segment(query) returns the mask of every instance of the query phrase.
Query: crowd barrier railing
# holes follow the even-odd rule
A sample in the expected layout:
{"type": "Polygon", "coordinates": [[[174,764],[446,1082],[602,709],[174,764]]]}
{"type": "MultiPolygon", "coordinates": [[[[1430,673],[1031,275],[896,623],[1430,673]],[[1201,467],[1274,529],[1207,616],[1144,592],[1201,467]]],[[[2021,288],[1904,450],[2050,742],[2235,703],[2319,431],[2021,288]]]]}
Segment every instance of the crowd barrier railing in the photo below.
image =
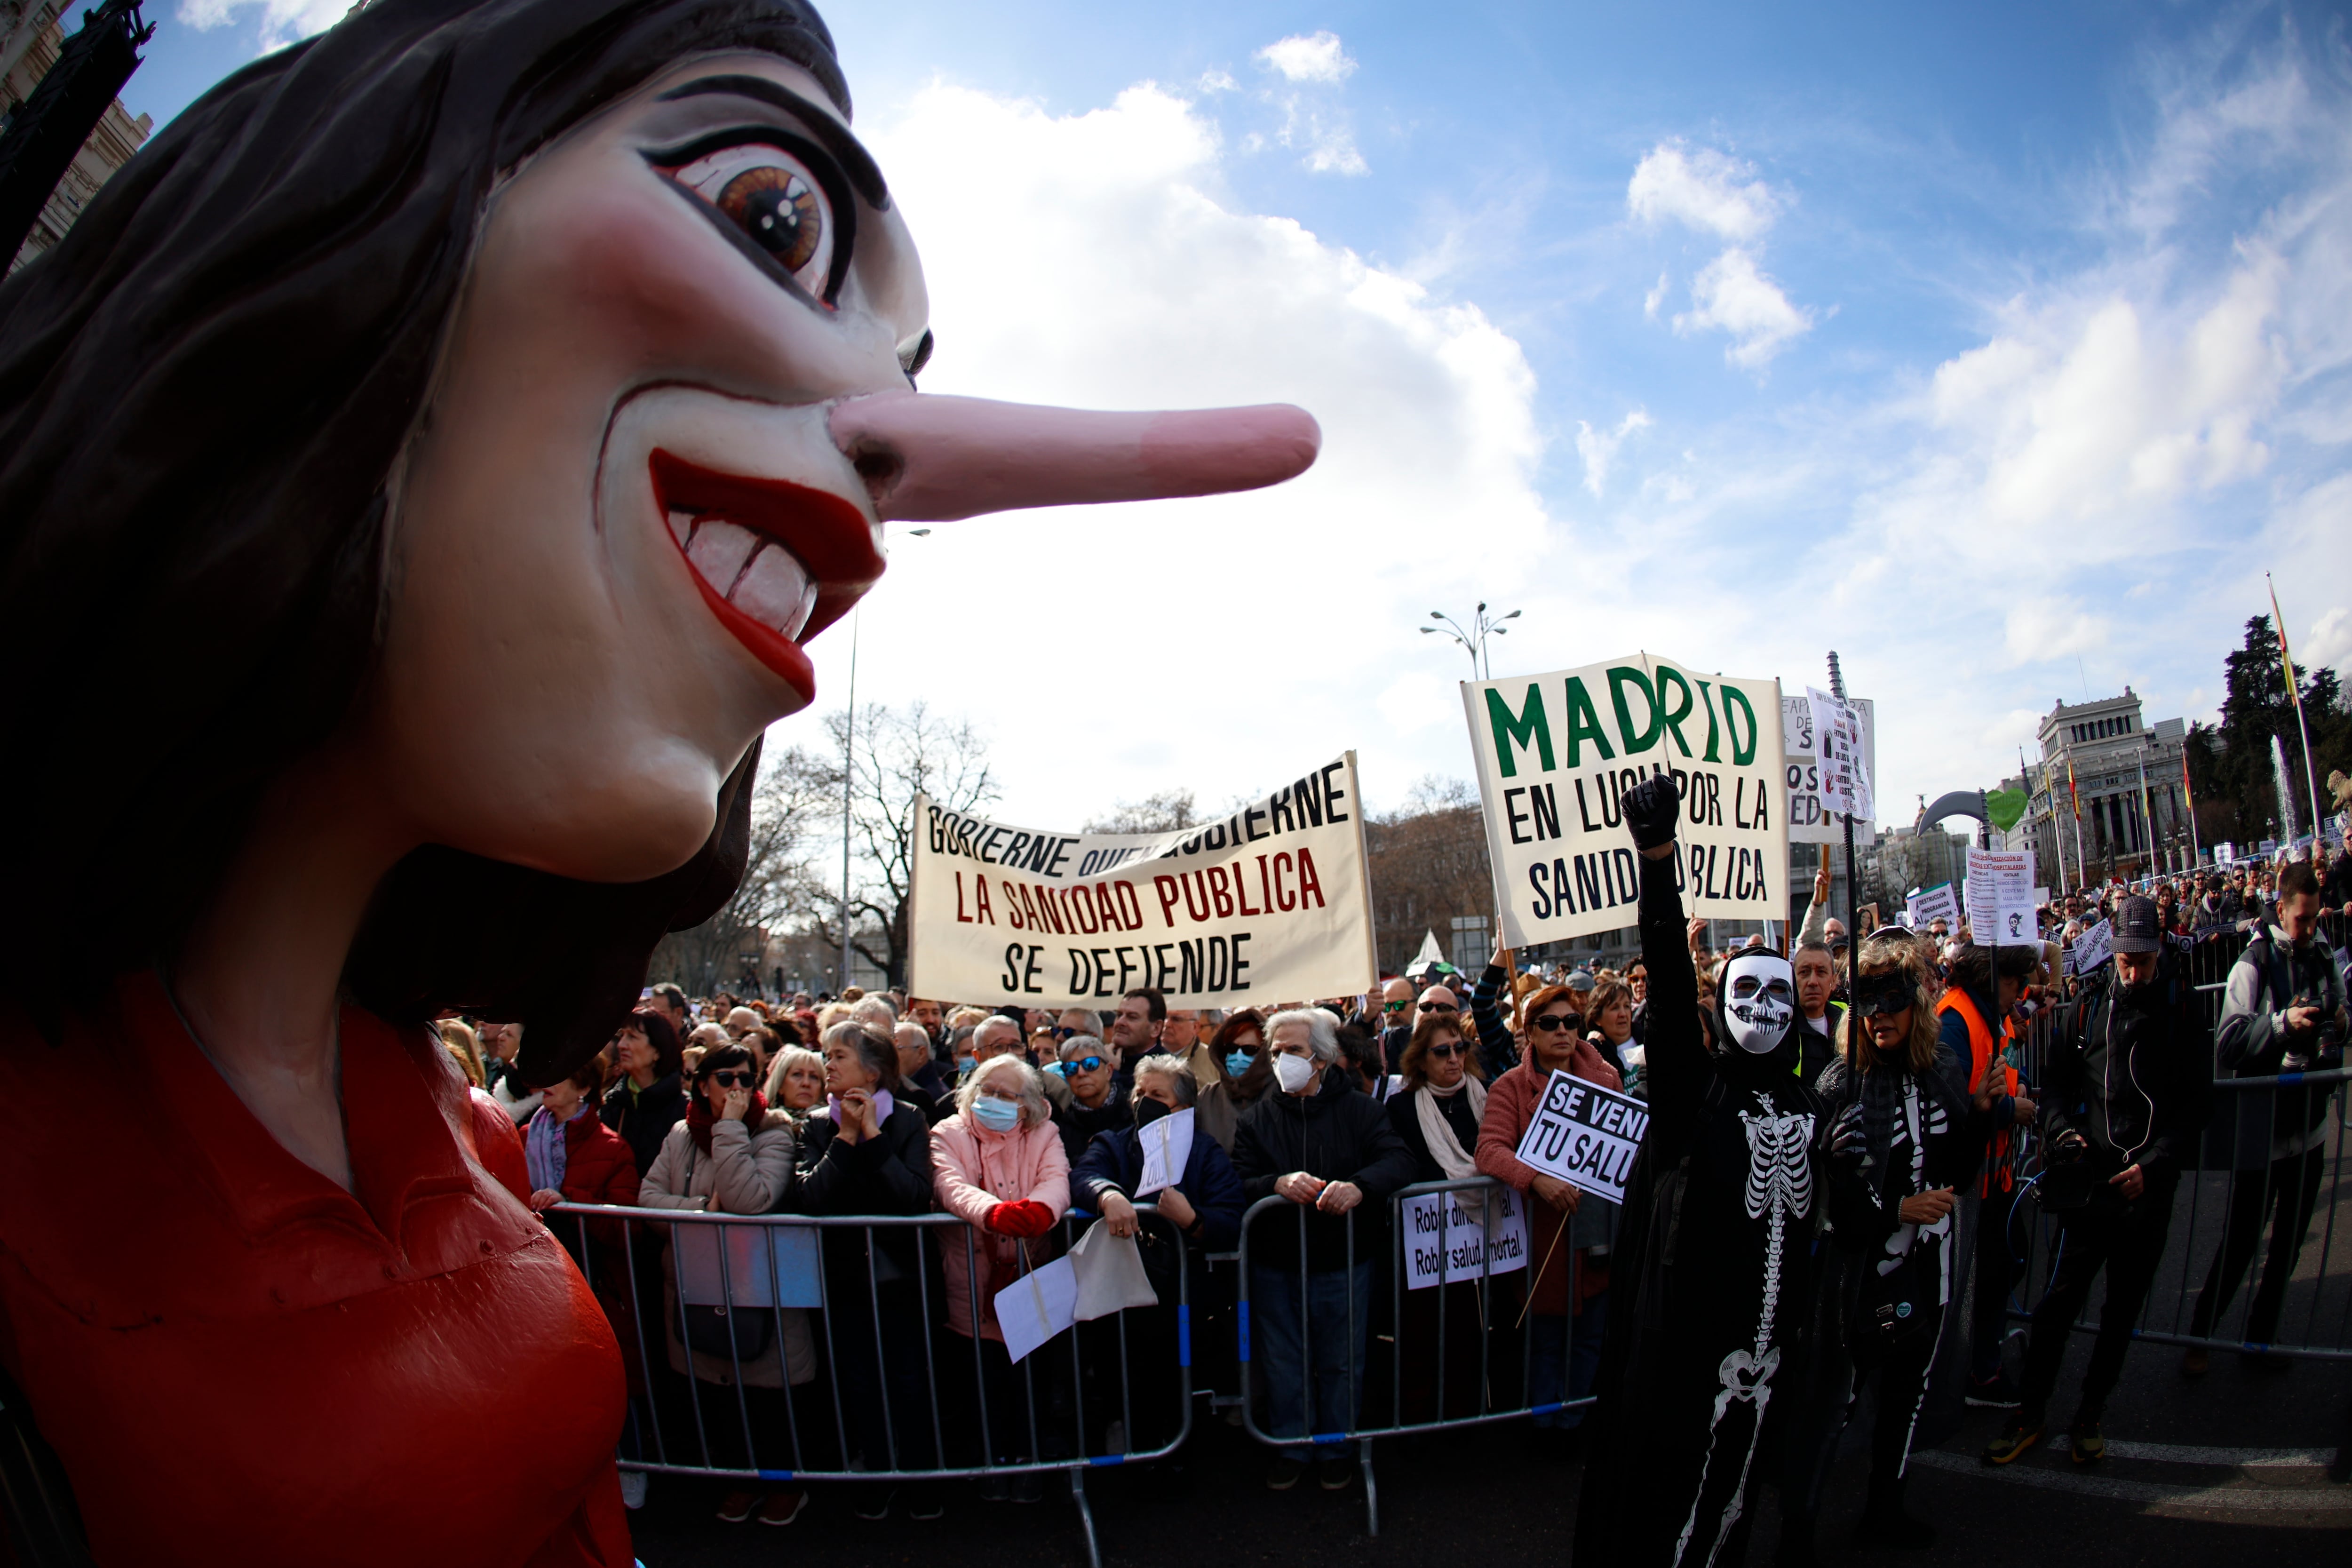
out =
{"type": "Polygon", "coordinates": [[[1270,1194],[1244,1212],[1238,1259],[1238,1355],[1244,1429],[1255,1442],[1278,1449],[1354,1447],[1364,1487],[1369,1535],[1379,1535],[1379,1493],[1372,1450],[1377,1438],[1461,1428],[1590,1407],[1593,1398],[1566,1398],[1574,1352],[1577,1253],[1564,1228],[1558,1229],[1570,1310],[1565,1317],[1542,1318],[1531,1310],[1540,1276],[1551,1261],[1531,1246],[1530,1197],[1484,1176],[1411,1184],[1390,1195],[1383,1205],[1386,1226],[1359,1245],[1359,1222],[1342,1227],[1338,1270],[1315,1268],[1309,1205],[1270,1194]],[[1557,1334],[1558,1398],[1538,1399],[1538,1334],[1557,1334]],[[1458,1225],[1465,1201],[1490,1221],[1458,1225]],[[1510,1226],[1500,1210],[1516,1204],[1520,1223],[1510,1226]],[[1328,1341],[1341,1334],[1335,1357],[1328,1341]]]}
{"type": "MultiPolygon", "coordinates": [[[[1148,1202],[1137,1204],[1140,1240],[1172,1249],[1157,1274],[1175,1298],[1061,1328],[1020,1361],[952,1321],[944,1258],[960,1249],[966,1282],[977,1281],[984,1236],[952,1215],[843,1216],[742,1215],[659,1208],[556,1204],[544,1215],[607,1312],[626,1363],[631,1397],[619,1464],[623,1471],[772,1485],[922,1483],[1066,1475],[1093,1568],[1100,1568],[1100,1548],[1083,1477],[1088,1468],[1156,1461],[1180,1449],[1192,1429],[1191,1270],[1181,1231],[1148,1202]],[[1132,1345],[1131,1335],[1168,1342],[1132,1345]]],[[[1058,1258],[1093,1220],[1074,1211],[1056,1229],[1058,1258]]],[[[962,1324],[976,1329],[979,1289],[968,1287],[962,1324]]]]}
{"type": "MultiPolygon", "coordinates": [[[[2352,1135],[2352,1070],[2336,1068],[2259,1077],[2212,1076],[2207,1117],[2191,1166],[2179,1173],[2164,1253],[2133,1337],[2171,1346],[2352,1362],[2352,1271],[2341,1267],[2348,1199],[2344,1162],[2352,1135]]],[[[2018,1140],[2007,1215],[1987,1213],[1983,1223],[2006,1223],[2019,1288],[2008,1303],[2011,1318],[2026,1319],[2054,1275],[2063,1228],[2033,1200],[2047,1166],[2046,1149],[2031,1138],[2018,1140]]],[[[2242,938],[2202,945],[2214,956],[2188,968],[2209,1031],[2200,1042],[2209,1068],[2229,970],[2245,943],[2242,938]]],[[[2080,1026],[2074,1010],[2063,1007],[2036,1016],[2021,1052],[2030,1097],[2044,1080],[2043,1062],[2057,1030],[2080,1026]]],[[[2074,1331],[2096,1333],[2096,1308],[2088,1302],[2074,1331]]]]}

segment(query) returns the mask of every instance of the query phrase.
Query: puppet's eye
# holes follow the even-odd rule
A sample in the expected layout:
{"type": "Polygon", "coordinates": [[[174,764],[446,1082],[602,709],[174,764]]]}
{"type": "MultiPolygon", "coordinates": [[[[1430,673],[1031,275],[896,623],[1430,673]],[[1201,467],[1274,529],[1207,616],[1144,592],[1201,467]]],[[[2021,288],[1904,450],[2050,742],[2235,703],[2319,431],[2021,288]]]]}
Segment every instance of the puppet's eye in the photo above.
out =
{"type": "Polygon", "coordinates": [[[831,264],[834,237],[830,205],[819,183],[797,158],[772,145],[748,144],[720,149],[675,170],[674,177],[713,205],[814,295],[824,297],[831,264]]]}

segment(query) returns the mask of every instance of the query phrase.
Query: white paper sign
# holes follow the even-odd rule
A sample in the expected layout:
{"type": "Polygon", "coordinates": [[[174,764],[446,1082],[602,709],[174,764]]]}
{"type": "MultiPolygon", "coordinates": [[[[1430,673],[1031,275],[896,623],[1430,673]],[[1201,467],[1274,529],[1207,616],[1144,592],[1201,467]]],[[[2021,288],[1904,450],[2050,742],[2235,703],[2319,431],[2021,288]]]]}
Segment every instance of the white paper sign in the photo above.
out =
{"type": "Polygon", "coordinates": [[[1640,867],[1619,805],[1625,792],[1652,776],[1671,775],[1683,806],[1675,841],[1675,872],[1686,910],[1703,918],[1787,920],[1790,904],[1778,681],[1724,677],[1647,653],[1576,669],[1462,685],[1504,940],[1513,948],[1622,928],[1635,921],[1640,867]]]}
{"type": "Polygon", "coordinates": [[[1990,851],[1972,848],[1967,852],[1967,909],[1971,938],[1979,946],[2032,945],[2039,942],[2032,897],[2032,857],[2027,852],[1990,851]]]}
{"type": "Polygon", "coordinates": [[[2051,892],[2047,887],[2034,887],[2032,894],[2036,911],[2051,904],[2051,892]]]}
{"type": "MultiPolygon", "coordinates": [[[[1825,805],[1821,793],[1821,763],[1815,748],[1813,711],[1806,695],[1782,696],[1783,741],[1786,772],[1786,809],[1789,837],[1792,843],[1840,844],[1843,837],[1843,817],[1825,805]]],[[[1861,754],[1865,775],[1875,778],[1874,703],[1869,699],[1851,699],[1849,702],[1860,716],[1862,734],[1861,754]]],[[[1874,828],[1869,819],[1857,817],[1854,826],[1858,841],[1867,842],[1874,828]]]]}
{"type": "Polygon", "coordinates": [[[818,1308],[824,1302],[819,1279],[819,1238],[815,1227],[683,1222],[670,1227],[683,1300],[687,1304],[756,1308],[782,1307],[818,1308]]]}
{"type": "Polygon", "coordinates": [[[1431,1194],[1404,1199],[1400,1205],[1402,1227],[1401,1244],[1410,1289],[1520,1271],[1527,1267],[1528,1245],[1524,1198],[1511,1188],[1500,1186],[1493,1190],[1431,1194]]]}
{"type": "Polygon", "coordinates": [[[2112,955],[2112,926],[2110,921],[2103,920],[2081,934],[2073,944],[2068,956],[2071,972],[2077,974],[2089,974],[2108,963],[2112,955]]]}
{"type": "Polygon", "coordinates": [[[1134,1195],[1139,1199],[1178,1184],[1189,1161],[1194,1130],[1195,1111],[1188,1107],[1161,1117],[1139,1130],[1138,1139],[1144,1156],[1141,1177],[1134,1195]]]}
{"type": "Polygon", "coordinates": [[[1960,918],[1959,904],[1951,884],[1943,883],[1910,895],[1906,902],[1911,917],[1909,923],[1915,931],[1927,931],[1939,917],[1946,921],[1948,932],[1957,928],[1960,918]]]}
{"type": "Polygon", "coordinates": [[[1872,782],[1867,763],[1864,721],[1856,705],[1809,687],[1806,693],[1813,716],[1813,751],[1821,768],[1819,785],[1822,805],[1832,812],[1852,814],[1859,820],[1874,816],[1872,782]]]}
{"type": "Polygon", "coordinates": [[[1124,1310],[1156,1305],[1157,1297],[1141,1261],[1136,1238],[1113,1236],[1106,1224],[1097,1223],[1088,1227],[1067,1255],[1077,1287],[1072,1315],[1078,1321],[1092,1321],[1124,1310]]]}
{"type": "Polygon", "coordinates": [[[1009,1359],[1015,1363],[1075,1322],[1079,1287],[1074,1265],[1067,1256],[1034,1269],[995,1293],[992,1303],[1009,1359]]]}
{"type": "Polygon", "coordinates": [[[1516,1153],[1520,1162],[1609,1201],[1622,1203],[1632,1165],[1650,1117],[1646,1105],[1632,1098],[1555,1069],[1548,1082],[1541,1101],[1516,1153]]]}

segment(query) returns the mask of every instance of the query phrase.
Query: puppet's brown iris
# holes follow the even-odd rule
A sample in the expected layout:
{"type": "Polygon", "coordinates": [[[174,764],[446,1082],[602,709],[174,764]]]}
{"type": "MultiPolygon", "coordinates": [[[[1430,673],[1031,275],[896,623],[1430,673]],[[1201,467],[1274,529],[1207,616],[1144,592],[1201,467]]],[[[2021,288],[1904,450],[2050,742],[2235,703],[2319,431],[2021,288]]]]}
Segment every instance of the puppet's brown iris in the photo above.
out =
{"type": "Polygon", "coordinates": [[[729,181],[719,195],[717,205],[788,271],[797,271],[814,258],[824,237],[824,214],[819,196],[807,182],[793,171],[769,164],[744,171],[729,181]]]}

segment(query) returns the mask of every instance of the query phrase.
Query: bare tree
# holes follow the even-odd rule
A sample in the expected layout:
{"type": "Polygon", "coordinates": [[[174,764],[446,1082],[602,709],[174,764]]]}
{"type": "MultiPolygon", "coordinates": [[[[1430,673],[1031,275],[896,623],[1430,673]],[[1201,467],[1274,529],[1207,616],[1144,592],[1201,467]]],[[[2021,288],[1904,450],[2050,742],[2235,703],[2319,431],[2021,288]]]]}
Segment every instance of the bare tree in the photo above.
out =
{"type": "Polygon", "coordinates": [[[672,981],[702,994],[757,977],[757,966],[770,932],[808,919],[823,889],[812,858],[824,841],[827,804],[839,798],[839,767],[796,747],[764,761],[754,793],[749,851],[743,879],[727,904],[703,924],[666,936],[655,950],[648,971],[653,979],[672,981]]]}
{"type": "Polygon", "coordinates": [[[1121,834],[1151,834],[1192,827],[1200,822],[1193,790],[1171,788],[1150,795],[1139,801],[1118,803],[1107,816],[1085,824],[1087,833],[1121,834]]]}
{"type": "Polygon", "coordinates": [[[1368,815],[1365,825],[1377,947],[1384,971],[1400,972],[1421,945],[1425,931],[1435,931],[1445,943],[1454,916],[1493,915],[1494,896],[1484,825],[1478,802],[1466,783],[1431,775],[1416,783],[1399,810],[1368,815]]]}
{"type": "MultiPolygon", "coordinates": [[[[965,813],[1001,797],[980,736],[968,721],[942,721],[919,701],[902,710],[874,703],[858,713],[851,779],[851,842],[857,867],[849,904],[851,948],[885,973],[892,985],[904,984],[909,944],[908,925],[918,795],[927,795],[940,806],[965,813]]],[[[838,948],[840,934],[837,888],[818,902],[814,922],[838,948]]],[[[843,741],[847,715],[835,713],[825,721],[838,748],[843,741]]],[[[832,808],[838,813],[841,787],[837,763],[832,776],[832,808]]]]}

